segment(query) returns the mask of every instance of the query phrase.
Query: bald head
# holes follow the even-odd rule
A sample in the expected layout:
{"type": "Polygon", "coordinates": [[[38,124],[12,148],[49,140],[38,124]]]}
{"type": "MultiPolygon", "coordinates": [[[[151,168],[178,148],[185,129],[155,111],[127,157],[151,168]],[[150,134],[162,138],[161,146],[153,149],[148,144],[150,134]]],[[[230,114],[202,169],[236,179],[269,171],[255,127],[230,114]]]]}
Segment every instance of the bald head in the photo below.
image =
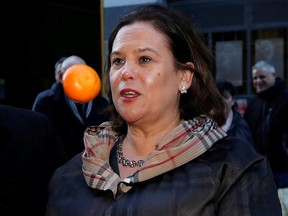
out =
{"type": "Polygon", "coordinates": [[[252,72],[253,84],[255,88],[257,93],[264,91],[268,89],[274,85],[276,80],[276,72],[274,66],[265,61],[258,61],[252,68],[252,72]]]}

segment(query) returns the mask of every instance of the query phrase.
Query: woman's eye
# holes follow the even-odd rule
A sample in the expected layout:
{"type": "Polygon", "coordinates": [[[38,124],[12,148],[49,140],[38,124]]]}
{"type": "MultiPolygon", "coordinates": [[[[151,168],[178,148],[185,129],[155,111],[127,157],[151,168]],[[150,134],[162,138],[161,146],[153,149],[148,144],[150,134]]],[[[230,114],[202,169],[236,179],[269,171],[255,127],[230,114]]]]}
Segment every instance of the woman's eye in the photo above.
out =
{"type": "Polygon", "coordinates": [[[140,58],[140,62],[144,62],[144,63],[152,61],[151,60],[151,58],[144,56],[140,58]]]}
{"type": "Polygon", "coordinates": [[[116,58],[112,60],[112,64],[115,65],[119,65],[124,63],[124,60],[123,60],[119,58],[116,58]]]}

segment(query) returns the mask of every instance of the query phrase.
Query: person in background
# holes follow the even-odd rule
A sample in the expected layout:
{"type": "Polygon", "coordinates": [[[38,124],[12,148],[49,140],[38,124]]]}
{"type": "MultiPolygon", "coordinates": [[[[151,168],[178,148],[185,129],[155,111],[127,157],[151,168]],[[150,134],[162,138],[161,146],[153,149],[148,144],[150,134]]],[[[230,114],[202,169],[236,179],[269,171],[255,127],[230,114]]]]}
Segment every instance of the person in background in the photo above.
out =
{"type": "Polygon", "coordinates": [[[64,56],[58,59],[54,66],[54,73],[55,81],[52,85],[51,88],[45,90],[41,92],[37,95],[35,100],[32,106],[32,110],[36,109],[37,104],[38,106],[39,101],[42,101],[43,99],[44,98],[49,97],[55,94],[55,91],[57,91],[58,85],[62,85],[60,83],[61,76],[62,78],[61,72],[61,68],[62,62],[68,57],[64,57],[64,56]]]}
{"type": "Polygon", "coordinates": [[[84,150],[83,135],[87,126],[98,125],[105,121],[109,120],[109,116],[104,111],[108,104],[107,100],[99,94],[96,98],[86,103],[78,103],[72,100],[65,94],[62,83],[62,78],[66,70],[70,67],[76,64],[87,64],[80,56],[73,55],[66,58],[61,64],[61,70],[57,74],[56,79],[57,85],[53,93],[43,95],[43,93],[39,93],[34,102],[32,110],[42,113],[49,117],[53,124],[56,128],[61,138],[68,155],[70,159],[80,152],[84,150]]]}
{"type": "Polygon", "coordinates": [[[176,216],[189,215],[232,215],[277,216],[281,215],[281,209],[272,173],[266,158],[255,151],[251,145],[241,139],[229,137],[221,127],[225,122],[225,104],[215,84],[212,74],[214,59],[204,42],[192,27],[191,23],[181,15],[163,6],[146,4],[123,16],[110,35],[108,47],[108,56],[105,75],[107,94],[111,103],[112,119],[96,127],[88,127],[84,135],[85,151],[77,155],[67,163],[56,170],[49,184],[49,197],[46,215],[117,215],[145,216],[155,215],[176,216]]]}
{"type": "Polygon", "coordinates": [[[270,163],[278,190],[283,211],[283,215],[288,215],[288,123],[288,88],[286,83],[280,78],[276,76],[276,71],[274,66],[265,61],[258,61],[252,68],[252,78],[254,87],[257,93],[249,102],[246,110],[244,116],[251,130],[256,150],[260,153],[266,156],[270,163]]]}
{"type": "Polygon", "coordinates": [[[7,216],[23,215],[38,216],[44,215],[46,211],[47,195],[47,188],[49,179],[56,168],[68,161],[68,156],[67,156],[60,138],[53,125],[45,115],[21,108],[5,105],[0,105],[0,184],[0,215],[7,216]]]}
{"type": "Polygon", "coordinates": [[[217,81],[216,85],[222,96],[224,100],[226,106],[225,109],[226,122],[225,123],[222,127],[224,131],[226,131],[228,135],[234,137],[238,137],[244,139],[253,145],[253,141],[250,129],[246,121],[236,109],[237,105],[235,100],[235,96],[236,92],[234,85],[230,82],[226,81],[217,81]]]}

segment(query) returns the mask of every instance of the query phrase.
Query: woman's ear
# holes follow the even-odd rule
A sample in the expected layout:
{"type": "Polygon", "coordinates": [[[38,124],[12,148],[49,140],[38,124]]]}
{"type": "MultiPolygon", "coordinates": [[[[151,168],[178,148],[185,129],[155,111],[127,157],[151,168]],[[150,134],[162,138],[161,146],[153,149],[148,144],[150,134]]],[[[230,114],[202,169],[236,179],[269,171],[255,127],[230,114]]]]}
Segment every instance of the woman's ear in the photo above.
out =
{"type": "Polygon", "coordinates": [[[181,91],[181,89],[186,88],[184,89],[189,89],[192,83],[193,78],[194,74],[194,64],[192,62],[188,62],[186,63],[187,69],[181,70],[181,83],[180,81],[179,91],[181,91]]]}

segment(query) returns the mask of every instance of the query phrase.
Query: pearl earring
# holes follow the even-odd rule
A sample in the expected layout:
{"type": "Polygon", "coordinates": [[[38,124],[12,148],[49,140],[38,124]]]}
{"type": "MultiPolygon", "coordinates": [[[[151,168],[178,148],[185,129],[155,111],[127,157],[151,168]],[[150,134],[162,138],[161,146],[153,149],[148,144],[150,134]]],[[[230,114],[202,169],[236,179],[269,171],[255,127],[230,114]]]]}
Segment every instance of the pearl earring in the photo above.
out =
{"type": "Polygon", "coordinates": [[[182,94],[186,94],[187,92],[187,88],[184,86],[182,86],[180,93],[182,94]]]}

